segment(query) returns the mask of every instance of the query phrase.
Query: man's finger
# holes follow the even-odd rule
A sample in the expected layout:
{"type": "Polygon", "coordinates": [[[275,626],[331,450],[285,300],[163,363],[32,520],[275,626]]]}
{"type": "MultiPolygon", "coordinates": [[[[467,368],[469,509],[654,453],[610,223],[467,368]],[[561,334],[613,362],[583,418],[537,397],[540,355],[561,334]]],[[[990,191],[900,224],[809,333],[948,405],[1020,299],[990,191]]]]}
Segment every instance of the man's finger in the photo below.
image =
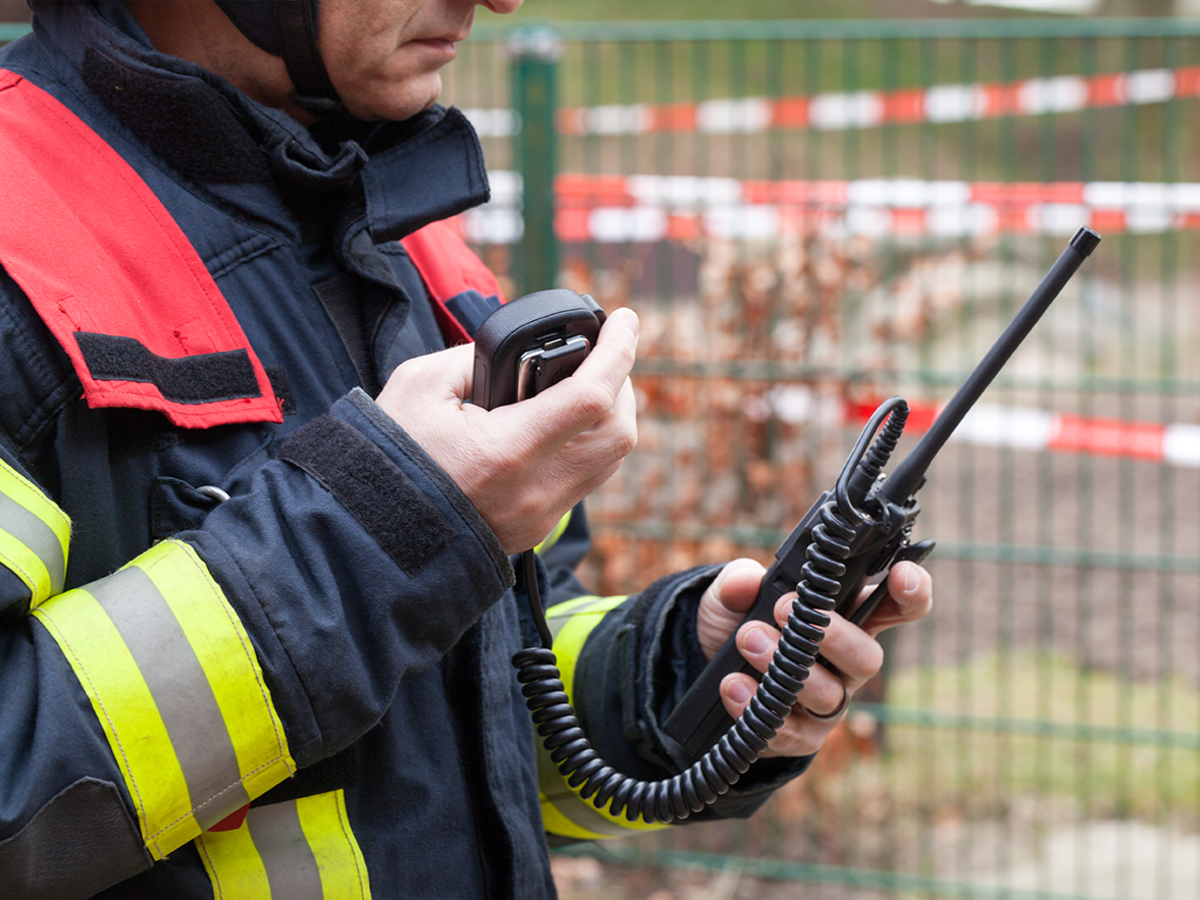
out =
{"type": "Polygon", "coordinates": [[[761,564],[749,558],[740,558],[731,561],[722,570],[709,588],[727,609],[743,614],[749,610],[758,594],[762,576],[765,570],[761,564]]]}
{"type": "Polygon", "coordinates": [[[888,596],[867,620],[863,628],[873,637],[890,628],[918,620],[926,615],[932,607],[932,578],[924,568],[912,562],[902,562],[894,566],[888,576],[888,596]]]}
{"type": "Polygon", "coordinates": [[[743,620],[746,612],[753,603],[758,591],[764,569],[757,561],[742,557],[725,565],[702,595],[697,617],[697,632],[701,647],[706,659],[711,659],[743,620]]]}
{"type": "MultiPolygon", "coordinates": [[[[883,650],[879,643],[864,630],[834,613],[821,645],[820,653],[850,690],[855,690],[877,673],[883,662],[883,650]]],[[[814,674],[820,668],[814,666],[814,674]]]]}

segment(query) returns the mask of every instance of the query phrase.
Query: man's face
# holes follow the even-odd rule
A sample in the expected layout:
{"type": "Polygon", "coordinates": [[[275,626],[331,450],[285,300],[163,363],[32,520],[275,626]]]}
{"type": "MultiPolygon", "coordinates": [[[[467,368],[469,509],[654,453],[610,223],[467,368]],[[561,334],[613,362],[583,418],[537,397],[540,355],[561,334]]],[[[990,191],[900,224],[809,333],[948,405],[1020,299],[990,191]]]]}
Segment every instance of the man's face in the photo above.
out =
{"type": "Polygon", "coordinates": [[[367,121],[382,119],[403,120],[425,109],[435,102],[441,91],[440,68],[456,57],[456,44],[468,36],[479,4],[505,15],[516,10],[524,0],[325,0],[320,1],[319,37],[321,53],[332,82],[350,114],[367,121]]]}

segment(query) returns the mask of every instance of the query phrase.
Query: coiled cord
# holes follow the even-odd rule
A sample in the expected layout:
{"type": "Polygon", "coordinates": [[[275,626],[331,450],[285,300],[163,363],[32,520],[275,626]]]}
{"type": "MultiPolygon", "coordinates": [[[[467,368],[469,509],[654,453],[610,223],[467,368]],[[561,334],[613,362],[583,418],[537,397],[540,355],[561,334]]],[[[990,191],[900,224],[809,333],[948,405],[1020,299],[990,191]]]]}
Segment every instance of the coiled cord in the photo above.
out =
{"type": "Polygon", "coordinates": [[[526,587],[544,647],[529,647],[515,654],[512,661],[534,723],[551,758],[571,787],[600,811],[607,806],[610,814],[648,823],[681,821],[710,805],[730,789],[766,749],[784,723],[816,662],[845,570],[857,524],[865,518],[851,503],[850,480],[857,472],[871,484],[896,444],[908,410],[902,399],[893,398],[880,406],[867,424],[840,475],[835,497],[821,507],[791,610],[777,650],[751,701],[734,724],[696,763],[672,778],[656,781],[642,781],[617,772],[602,759],[589,742],[570,703],[553,652],[538,589],[533,551],[526,551],[523,559],[526,587]],[[890,420],[884,434],[867,449],[886,416],[895,409],[901,414],[890,420]]]}
{"type": "Polygon", "coordinates": [[[896,446],[905,426],[909,410],[906,403],[900,397],[892,397],[879,406],[864,429],[846,462],[835,486],[835,492],[841,509],[851,521],[860,522],[867,520],[859,508],[896,446]],[[871,443],[873,433],[871,422],[878,430],[880,422],[884,425],[882,433],[871,443]]]}

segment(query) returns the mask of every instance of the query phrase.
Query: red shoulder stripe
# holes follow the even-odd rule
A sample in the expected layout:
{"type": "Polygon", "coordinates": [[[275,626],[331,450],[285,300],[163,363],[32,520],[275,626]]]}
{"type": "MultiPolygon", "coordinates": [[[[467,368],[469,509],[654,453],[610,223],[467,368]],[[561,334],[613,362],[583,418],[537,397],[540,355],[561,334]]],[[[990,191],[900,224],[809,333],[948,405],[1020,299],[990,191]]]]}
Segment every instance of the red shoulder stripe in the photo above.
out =
{"type": "Polygon", "coordinates": [[[0,68],[0,258],[70,357],[91,407],[129,407],[162,411],[177,425],[196,428],[238,422],[283,421],[267,375],[227,303],[193,247],[157,197],[131,167],[85,123],[51,95],[16,74],[0,68]],[[76,336],[89,334],[87,353],[76,336]],[[155,381],[170,385],[165,392],[155,381]]]}
{"type": "Polygon", "coordinates": [[[446,305],[447,301],[467,290],[477,291],[483,298],[495,297],[503,304],[504,298],[495,276],[465,242],[457,229],[448,221],[436,221],[403,238],[401,242],[419,273],[434,302],[434,313],[448,345],[471,342],[471,336],[446,305]]]}

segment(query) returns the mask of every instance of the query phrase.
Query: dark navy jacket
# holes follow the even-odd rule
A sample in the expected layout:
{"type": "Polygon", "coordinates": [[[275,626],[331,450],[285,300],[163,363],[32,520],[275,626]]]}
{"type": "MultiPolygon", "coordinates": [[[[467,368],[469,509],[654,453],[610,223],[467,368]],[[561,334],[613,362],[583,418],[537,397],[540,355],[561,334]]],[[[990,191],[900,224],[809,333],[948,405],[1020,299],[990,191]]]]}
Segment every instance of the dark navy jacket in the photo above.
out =
{"type": "MultiPolygon", "coordinates": [[[[341,789],[375,897],[552,898],[531,728],[508,659],[536,637],[512,588],[514,570],[491,531],[448,477],[370,399],[399,362],[444,346],[419,275],[396,239],[487,199],[487,182],[478,142],[461,114],[437,107],[403,123],[301,127],[283,113],[258,105],[207,71],[155,52],[121,4],[35,3],[35,34],[0,51],[0,64],[53,94],[133,165],[183,229],[221,290],[284,400],[284,422],[181,430],[153,411],[88,408],[70,362],[11,278],[0,270],[0,460],[38,486],[73,522],[66,588],[90,584],[167,538],[183,540],[202,558],[248,634],[299,772],[262,801],[341,789]],[[231,495],[225,503],[199,488],[211,485],[231,495]],[[342,489],[363,482],[379,485],[377,493],[342,489]]],[[[0,565],[0,894],[7,897],[212,897],[215,892],[197,851],[190,842],[154,865],[138,839],[134,806],[92,706],[56,643],[22,607],[23,585],[0,565]]],[[[657,726],[701,663],[694,637],[694,602],[713,572],[703,569],[666,579],[607,615],[591,636],[577,668],[575,700],[599,750],[618,767],[637,777],[666,777],[688,763],[657,726]]],[[[552,603],[586,592],[570,572],[588,547],[584,517],[580,514],[544,558],[552,603]]],[[[718,805],[716,815],[747,815],[801,764],[762,765],[718,805]]]]}

